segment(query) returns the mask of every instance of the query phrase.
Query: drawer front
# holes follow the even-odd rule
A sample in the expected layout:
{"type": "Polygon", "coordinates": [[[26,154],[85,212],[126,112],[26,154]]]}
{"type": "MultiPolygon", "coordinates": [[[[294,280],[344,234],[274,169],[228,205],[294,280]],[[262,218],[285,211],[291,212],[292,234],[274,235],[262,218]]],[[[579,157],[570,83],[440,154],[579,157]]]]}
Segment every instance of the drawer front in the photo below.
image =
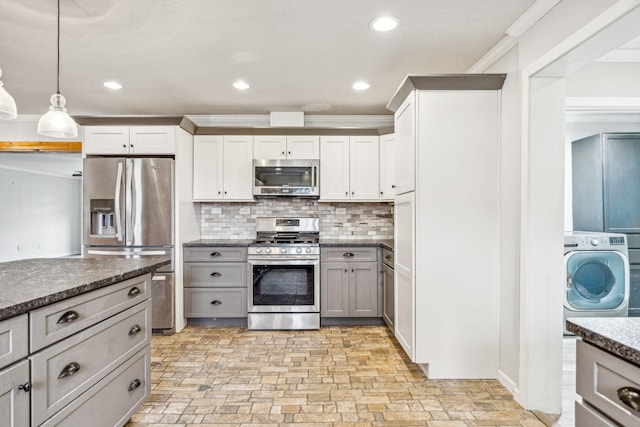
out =
{"type": "Polygon", "coordinates": [[[394,252],[388,249],[384,248],[382,250],[382,258],[384,263],[391,266],[392,268],[394,265],[394,252]]]}
{"type": "Polygon", "coordinates": [[[31,339],[31,352],[37,351],[60,340],[89,327],[111,316],[143,301],[150,296],[150,273],[124,281],[113,286],[109,286],[37,309],[30,313],[31,339]]]}
{"type": "Polygon", "coordinates": [[[15,317],[0,321],[0,369],[18,360],[28,356],[28,314],[23,314],[15,317]]]}
{"type": "Polygon", "coordinates": [[[628,258],[630,263],[633,264],[640,264],[640,249],[629,249],[628,252],[628,258]]]}
{"type": "Polygon", "coordinates": [[[209,287],[214,286],[243,287],[247,286],[246,277],[247,272],[247,267],[246,263],[189,263],[184,265],[184,287],[209,287]]]}
{"type": "Polygon", "coordinates": [[[346,261],[350,262],[359,261],[377,261],[377,248],[373,247],[339,247],[335,248],[321,248],[321,261],[327,261],[331,262],[340,261],[346,261]]]}
{"type": "Polygon", "coordinates": [[[72,427],[87,425],[87,420],[94,420],[92,425],[98,425],[107,427],[124,425],[131,416],[150,395],[151,382],[150,375],[150,346],[146,348],[128,360],[86,392],[43,424],[42,427],[65,426],[72,427]]]}
{"type": "Polygon", "coordinates": [[[30,406],[30,398],[29,393],[19,389],[20,385],[25,384],[29,382],[29,364],[28,360],[24,360],[6,369],[0,371],[0,424],[4,427],[27,427],[31,424],[29,422],[30,406]]]}
{"type": "Polygon", "coordinates": [[[616,424],[593,408],[587,403],[576,401],[575,404],[575,426],[594,427],[617,427],[617,424],[616,424]]]}
{"type": "Polygon", "coordinates": [[[118,366],[149,344],[151,335],[151,299],[146,301],[31,356],[31,364],[33,423],[38,425],[67,405],[90,388],[118,366]]]}
{"type": "Polygon", "coordinates": [[[185,288],[185,316],[194,318],[199,317],[247,317],[247,288],[218,288],[214,289],[194,288],[185,288]]]}
{"type": "Polygon", "coordinates": [[[640,235],[636,234],[627,234],[627,242],[628,248],[640,248],[640,235]]]}
{"type": "Polygon", "coordinates": [[[640,425],[640,412],[635,411],[625,404],[618,396],[618,391],[626,387],[640,389],[640,368],[603,351],[580,340],[577,343],[577,357],[576,362],[578,374],[576,378],[576,392],[587,402],[613,420],[623,425],[640,425]]]}
{"type": "Polygon", "coordinates": [[[247,247],[184,247],[184,261],[187,262],[210,261],[218,262],[219,261],[246,261],[247,257],[247,247]]]}

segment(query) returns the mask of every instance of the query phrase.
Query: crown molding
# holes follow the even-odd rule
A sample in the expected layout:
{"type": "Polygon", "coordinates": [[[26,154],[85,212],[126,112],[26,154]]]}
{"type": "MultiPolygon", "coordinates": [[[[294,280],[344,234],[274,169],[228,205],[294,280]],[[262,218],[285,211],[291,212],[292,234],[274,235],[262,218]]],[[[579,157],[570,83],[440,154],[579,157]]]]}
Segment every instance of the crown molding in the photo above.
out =
{"type": "Polygon", "coordinates": [[[469,69],[466,73],[484,73],[487,69],[501,58],[514,47],[517,45],[518,40],[512,36],[506,35],[469,69]]]}
{"type": "MultiPolygon", "coordinates": [[[[393,115],[304,115],[304,128],[295,128],[298,129],[311,128],[316,129],[320,128],[333,129],[375,129],[387,127],[393,125],[393,115]]],[[[266,128],[273,129],[270,124],[270,115],[185,115],[185,119],[192,123],[197,128],[216,128],[220,127],[225,128],[266,128]]]]}

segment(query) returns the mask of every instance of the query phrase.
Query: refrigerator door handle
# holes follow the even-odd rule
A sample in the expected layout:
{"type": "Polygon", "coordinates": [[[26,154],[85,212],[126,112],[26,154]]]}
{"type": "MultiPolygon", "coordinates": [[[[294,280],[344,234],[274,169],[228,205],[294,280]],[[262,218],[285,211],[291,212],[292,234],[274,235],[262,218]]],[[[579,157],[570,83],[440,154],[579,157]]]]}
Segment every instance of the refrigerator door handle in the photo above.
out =
{"type": "Polygon", "coordinates": [[[130,251],[104,250],[98,250],[90,249],[86,251],[88,255],[96,255],[123,256],[167,256],[171,253],[165,250],[154,250],[138,251],[134,252],[130,251]]]}
{"type": "Polygon", "coordinates": [[[132,213],[132,189],[133,167],[133,159],[126,159],[127,164],[126,171],[126,190],[125,213],[125,233],[127,238],[125,243],[128,245],[132,244],[134,239],[132,225],[133,216],[132,213]]]}
{"type": "Polygon", "coordinates": [[[116,223],[116,238],[119,242],[123,240],[122,233],[122,221],[120,209],[120,202],[122,182],[123,166],[123,162],[118,162],[115,192],[114,198],[116,223]]]}

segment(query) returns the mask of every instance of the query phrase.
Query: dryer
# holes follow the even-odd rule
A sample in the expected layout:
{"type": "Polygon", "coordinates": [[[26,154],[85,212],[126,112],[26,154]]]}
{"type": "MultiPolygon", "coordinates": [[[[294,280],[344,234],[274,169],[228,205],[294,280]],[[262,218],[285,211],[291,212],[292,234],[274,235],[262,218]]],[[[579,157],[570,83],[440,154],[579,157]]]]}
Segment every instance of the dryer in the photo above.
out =
{"type": "Polygon", "coordinates": [[[574,231],[565,233],[564,238],[564,325],[568,317],[626,317],[628,313],[629,289],[629,268],[627,242],[626,235],[610,233],[574,231]]]}

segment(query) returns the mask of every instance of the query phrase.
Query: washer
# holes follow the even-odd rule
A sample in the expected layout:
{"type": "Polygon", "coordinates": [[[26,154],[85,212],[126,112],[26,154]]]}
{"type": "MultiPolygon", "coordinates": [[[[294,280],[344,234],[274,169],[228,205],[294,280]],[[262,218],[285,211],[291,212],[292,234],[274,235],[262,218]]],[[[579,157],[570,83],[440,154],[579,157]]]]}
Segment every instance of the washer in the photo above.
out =
{"type": "Polygon", "coordinates": [[[568,317],[628,317],[629,281],[629,268],[627,242],[626,235],[609,233],[573,231],[564,233],[564,271],[565,275],[564,294],[564,325],[568,317]]]}

